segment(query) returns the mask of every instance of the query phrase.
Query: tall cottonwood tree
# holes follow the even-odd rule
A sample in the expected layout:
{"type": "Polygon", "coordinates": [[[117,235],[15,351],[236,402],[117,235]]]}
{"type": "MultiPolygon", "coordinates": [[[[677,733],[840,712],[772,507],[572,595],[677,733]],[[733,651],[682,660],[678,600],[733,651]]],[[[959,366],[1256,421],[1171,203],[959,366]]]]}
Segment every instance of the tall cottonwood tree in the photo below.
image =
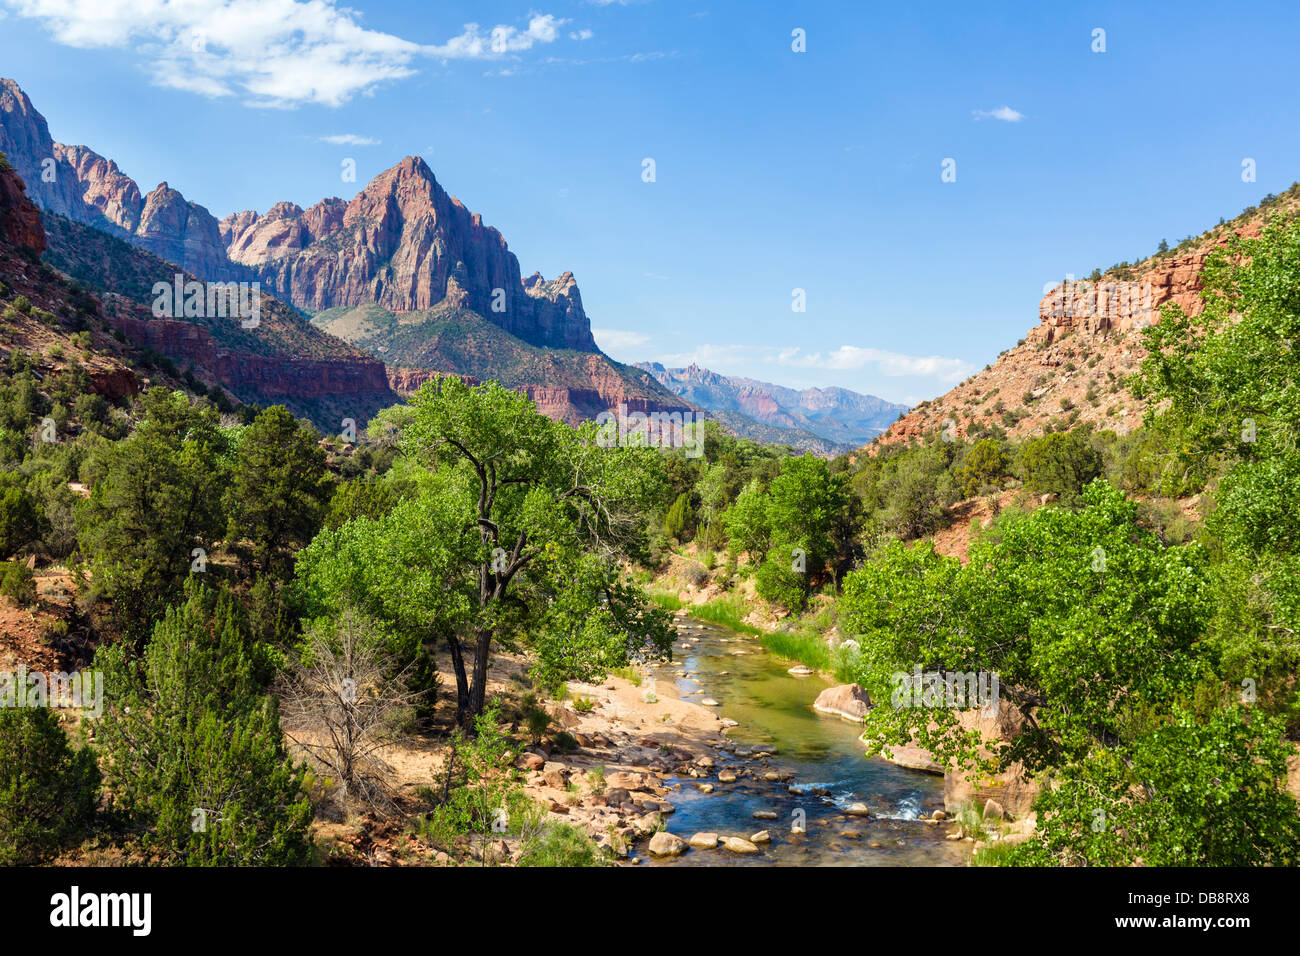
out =
{"type": "Polygon", "coordinates": [[[535,654],[539,676],[546,680],[591,679],[641,651],[665,654],[673,639],[668,618],[622,581],[619,560],[642,552],[645,513],[662,498],[664,485],[656,449],[599,447],[592,424],[577,430],[539,414],[529,398],[491,383],[473,388],[450,379],[426,384],[410,401],[415,416],[403,429],[397,474],[415,477],[419,495],[378,520],[359,518],[321,536],[298,558],[299,583],[310,613],[336,613],[345,600],[396,625],[398,632],[446,643],[455,675],[458,722],[466,726],[483,710],[489,665],[494,646],[529,647],[535,654]]]}

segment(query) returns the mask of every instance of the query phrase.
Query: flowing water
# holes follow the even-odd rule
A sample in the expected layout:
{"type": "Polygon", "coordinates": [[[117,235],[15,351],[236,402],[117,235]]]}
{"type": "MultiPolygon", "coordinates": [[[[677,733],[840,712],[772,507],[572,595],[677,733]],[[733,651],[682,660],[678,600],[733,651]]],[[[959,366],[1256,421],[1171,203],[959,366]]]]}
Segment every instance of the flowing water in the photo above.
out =
{"type": "Polygon", "coordinates": [[[773,839],[756,854],[739,854],[721,849],[694,849],[675,859],[643,858],[649,865],[965,865],[969,860],[969,844],[944,839],[949,827],[924,823],[919,816],[943,807],[942,777],[901,768],[879,758],[865,758],[857,724],[815,712],[810,706],[827,683],[816,677],[797,678],[787,673],[790,663],[768,653],[757,640],[709,623],[681,617],[673,661],[658,668],[652,675],[659,686],[675,685],[684,700],[716,700],[716,712],[739,723],[727,733],[736,750],[699,778],[674,777],[665,782],[681,786],[669,797],[677,811],[667,818],[668,830],[686,840],[698,831],[745,838],[766,829],[773,839]],[[717,773],[727,767],[740,774],[735,783],[719,783],[717,773]],[[844,811],[857,802],[868,806],[870,816],[849,816],[844,811]],[[770,771],[794,775],[782,783],[764,779],[770,771]],[[755,811],[776,812],[776,819],[754,819],[755,811]],[[714,784],[711,795],[699,791],[700,783],[714,784]],[[801,822],[805,833],[791,832],[801,822]]]}

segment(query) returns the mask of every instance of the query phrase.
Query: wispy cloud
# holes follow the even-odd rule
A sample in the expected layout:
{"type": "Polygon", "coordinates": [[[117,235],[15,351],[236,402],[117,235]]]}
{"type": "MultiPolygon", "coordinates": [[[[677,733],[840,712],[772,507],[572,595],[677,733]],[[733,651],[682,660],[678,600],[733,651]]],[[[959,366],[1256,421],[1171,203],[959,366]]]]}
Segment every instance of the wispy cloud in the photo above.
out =
{"type": "Polygon", "coordinates": [[[908,377],[931,378],[944,383],[961,381],[975,369],[971,364],[960,359],[935,355],[929,356],[910,355],[872,348],[844,345],[832,350],[807,352],[798,347],[775,347],[734,344],[726,345],[703,344],[687,352],[663,356],[658,360],[667,365],[684,365],[692,363],[708,366],[741,362],[790,368],[821,369],[835,371],[860,371],[871,370],[888,377],[908,377]]]}
{"type": "Polygon", "coordinates": [[[1024,114],[1006,105],[991,110],[981,110],[977,109],[972,111],[972,115],[979,119],[989,118],[1012,123],[1019,122],[1025,118],[1024,114]]]}
{"type": "Polygon", "coordinates": [[[382,142],[379,139],[361,136],[348,133],[350,134],[335,134],[318,137],[318,141],[335,145],[369,146],[378,145],[382,142]]]}
{"type": "Polygon", "coordinates": [[[589,29],[582,29],[580,30],[568,33],[570,38],[579,41],[584,41],[593,37],[594,35],[593,31],[589,29]]]}
{"type": "Polygon", "coordinates": [[[593,328],[591,332],[602,350],[615,350],[643,345],[649,341],[650,336],[644,333],[626,330],[606,329],[597,329],[593,328]]]}
{"type": "Polygon", "coordinates": [[[441,44],[420,44],[392,34],[363,27],[360,14],[329,0],[21,0],[0,0],[16,15],[42,22],[57,42],[69,47],[126,49],[137,55],[157,85],[211,97],[242,96],[250,106],[287,108],[309,103],[336,107],[384,82],[412,76],[418,59],[493,59],[511,56],[557,40],[565,20],[549,14],[532,13],[525,27],[504,24],[485,29],[474,23],[466,24],[461,33],[441,44]]]}

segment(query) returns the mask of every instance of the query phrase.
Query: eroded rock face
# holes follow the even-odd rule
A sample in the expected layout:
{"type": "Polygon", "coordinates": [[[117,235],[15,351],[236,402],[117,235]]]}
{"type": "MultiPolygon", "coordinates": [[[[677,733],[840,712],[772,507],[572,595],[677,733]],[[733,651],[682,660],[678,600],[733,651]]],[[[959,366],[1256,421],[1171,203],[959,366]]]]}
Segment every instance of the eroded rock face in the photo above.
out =
{"type": "Polygon", "coordinates": [[[210,279],[235,278],[223,250],[216,220],[205,208],[188,201],[164,182],[143,198],[137,184],[118,168],[117,164],[84,146],[68,146],[52,141],[45,118],[33,107],[29,98],[13,80],[0,79],[0,147],[28,188],[29,197],[43,209],[104,230],[144,248],[194,274],[210,279]]]}
{"type": "Polygon", "coordinates": [[[26,195],[24,183],[12,168],[0,168],[0,237],[4,242],[38,255],[45,250],[46,239],[39,211],[26,195]]]}
{"type": "Polygon", "coordinates": [[[522,280],[518,263],[501,234],[444,191],[423,159],[409,156],[374,179],[350,202],[331,197],[305,211],[291,204],[279,203],[264,215],[237,213],[222,221],[220,228],[229,259],[252,270],[269,290],[306,311],[374,303],[397,313],[430,308],[440,303],[472,309],[528,343],[550,347],[596,351],[574,277],[567,271],[549,282],[536,273],[522,280]]]}

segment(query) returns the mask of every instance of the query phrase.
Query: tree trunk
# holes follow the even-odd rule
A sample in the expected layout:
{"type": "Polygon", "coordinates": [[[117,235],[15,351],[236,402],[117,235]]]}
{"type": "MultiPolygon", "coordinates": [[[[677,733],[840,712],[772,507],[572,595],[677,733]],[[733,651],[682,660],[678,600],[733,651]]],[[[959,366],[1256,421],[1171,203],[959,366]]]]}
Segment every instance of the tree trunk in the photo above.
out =
{"type": "Polygon", "coordinates": [[[477,633],[473,674],[473,679],[470,690],[470,705],[471,715],[476,717],[482,712],[485,701],[487,674],[492,633],[491,629],[479,629],[477,633]]]}
{"type": "Polygon", "coordinates": [[[457,687],[457,698],[456,721],[458,726],[465,727],[469,725],[472,719],[471,696],[461,644],[458,637],[453,634],[448,636],[448,641],[457,687]]]}

